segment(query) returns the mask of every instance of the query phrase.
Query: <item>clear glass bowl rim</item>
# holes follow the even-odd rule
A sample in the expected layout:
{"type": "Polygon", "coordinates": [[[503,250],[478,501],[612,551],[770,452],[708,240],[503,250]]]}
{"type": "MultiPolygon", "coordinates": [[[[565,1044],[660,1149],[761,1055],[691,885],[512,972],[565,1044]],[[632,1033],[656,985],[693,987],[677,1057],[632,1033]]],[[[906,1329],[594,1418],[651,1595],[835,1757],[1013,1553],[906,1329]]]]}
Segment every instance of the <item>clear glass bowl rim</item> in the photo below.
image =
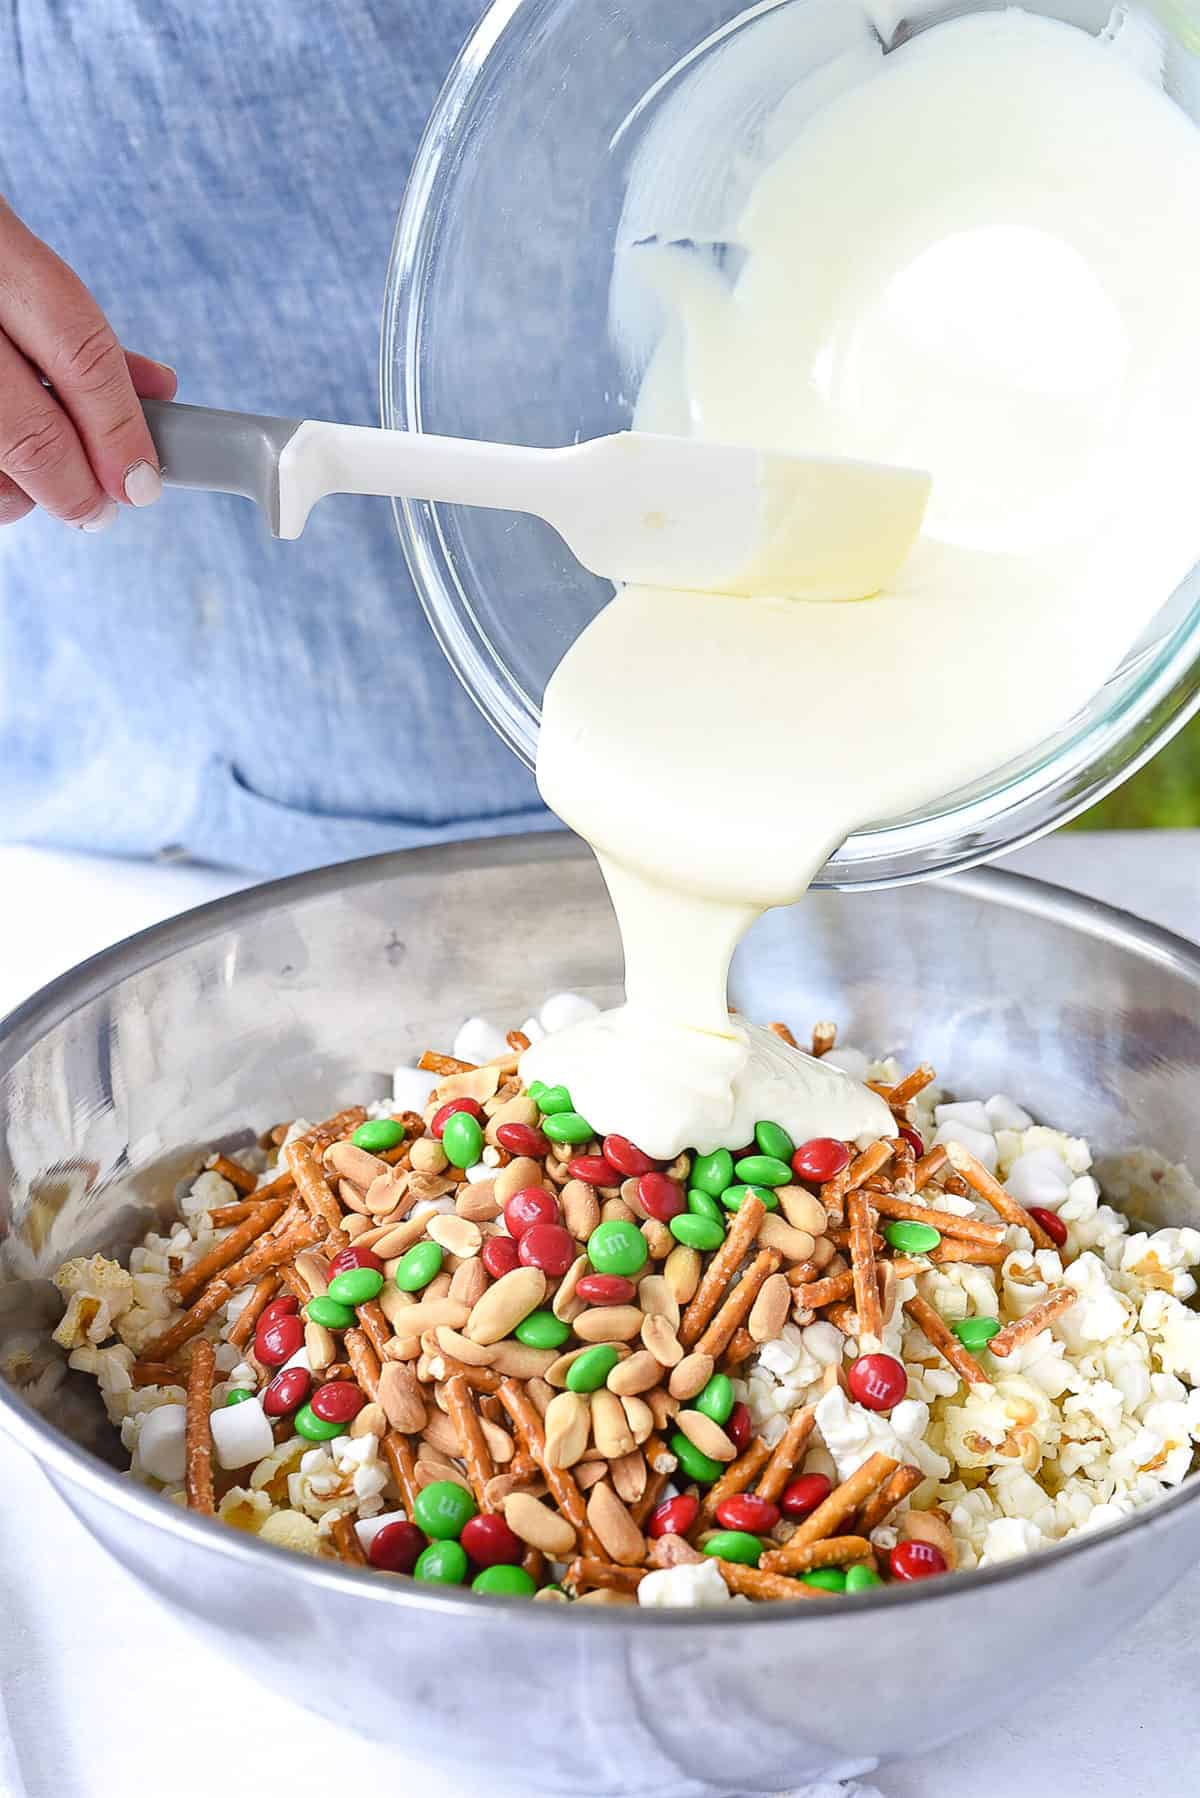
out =
{"type": "MultiPolygon", "coordinates": [[[[970,868],[1062,825],[1094,805],[1144,765],[1200,708],[1200,604],[1200,598],[1135,673],[1121,676],[1124,690],[1010,767],[932,809],[856,832],[836,851],[813,884],[824,887],[869,889],[970,868]]],[[[400,206],[386,278],[380,341],[380,411],[385,429],[423,430],[422,349],[427,329],[427,274],[436,250],[440,217],[453,183],[457,154],[477,89],[497,58],[508,56],[564,0],[493,0],[452,66],[421,138],[400,206]]],[[[525,765],[535,766],[538,708],[498,658],[478,625],[451,555],[439,505],[396,499],[392,507],[400,542],[422,609],[450,665],[482,714],[525,765]]]]}

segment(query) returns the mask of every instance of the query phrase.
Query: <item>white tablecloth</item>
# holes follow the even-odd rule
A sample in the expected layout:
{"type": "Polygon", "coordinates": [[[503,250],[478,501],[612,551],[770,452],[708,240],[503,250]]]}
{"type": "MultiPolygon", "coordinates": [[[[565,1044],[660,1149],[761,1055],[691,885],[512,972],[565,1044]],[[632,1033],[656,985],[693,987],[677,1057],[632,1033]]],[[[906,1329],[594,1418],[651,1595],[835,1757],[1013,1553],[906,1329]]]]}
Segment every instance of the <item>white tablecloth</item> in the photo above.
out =
{"type": "MultiPolygon", "coordinates": [[[[32,1463],[0,1438],[0,1798],[239,1798],[252,1792],[324,1798],[333,1790],[420,1794],[420,1798],[500,1798],[485,1768],[473,1776],[416,1768],[248,1683],[122,1573],[82,1532],[32,1463]]],[[[1178,1586],[1129,1637],[1098,1645],[1098,1659],[993,1728],[914,1763],[884,1770],[878,1781],[885,1798],[1039,1798],[1050,1791],[1093,1798],[1186,1798],[1200,1787],[1200,1568],[1181,1568],[1178,1586]]],[[[234,888],[235,877],[196,869],[95,861],[29,850],[0,850],[0,888],[16,911],[4,938],[16,951],[0,971],[0,1014],[40,983],[133,929],[234,888]]],[[[1200,833],[1054,837],[1010,859],[1012,865],[1107,899],[1180,931],[1196,932],[1200,833]]]]}

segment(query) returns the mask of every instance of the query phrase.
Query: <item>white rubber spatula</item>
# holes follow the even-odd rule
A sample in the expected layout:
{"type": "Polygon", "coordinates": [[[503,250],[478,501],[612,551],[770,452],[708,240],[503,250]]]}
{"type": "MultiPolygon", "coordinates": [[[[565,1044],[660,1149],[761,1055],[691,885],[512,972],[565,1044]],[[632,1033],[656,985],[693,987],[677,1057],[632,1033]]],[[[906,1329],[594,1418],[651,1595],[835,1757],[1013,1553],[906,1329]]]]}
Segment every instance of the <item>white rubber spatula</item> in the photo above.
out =
{"type": "Polygon", "coordinates": [[[828,600],[861,598],[876,592],[894,576],[920,532],[931,480],[917,471],[848,460],[792,456],[630,431],[559,449],[538,449],[329,423],[272,418],[147,400],[144,407],[167,484],[240,494],[257,502],[278,538],[299,538],[315,502],[333,492],[384,495],[533,513],[552,525],[586,569],[614,581],[704,591],[828,600]]]}

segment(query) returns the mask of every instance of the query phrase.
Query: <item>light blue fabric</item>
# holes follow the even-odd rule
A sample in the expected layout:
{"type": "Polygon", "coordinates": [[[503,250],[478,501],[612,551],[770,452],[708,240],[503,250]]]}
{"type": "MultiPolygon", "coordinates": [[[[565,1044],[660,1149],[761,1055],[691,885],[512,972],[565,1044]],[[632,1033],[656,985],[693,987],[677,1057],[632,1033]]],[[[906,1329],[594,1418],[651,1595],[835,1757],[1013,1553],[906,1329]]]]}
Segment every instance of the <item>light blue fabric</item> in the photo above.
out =
{"type": "MultiPolygon", "coordinates": [[[[386,502],[343,498],[320,506],[299,543],[277,544],[247,501],[169,491],[158,506],[87,538],[38,515],[0,533],[0,837],[144,855],[170,851],[273,874],[391,847],[550,825],[530,777],[493,734],[444,662],[414,597],[386,502]]],[[[201,0],[0,0],[0,192],[85,278],[127,344],[178,367],[181,399],[256,411],[377,423],[376,363],[381,297],[396,209],[424,118],[483,0],[201,0]]]]}

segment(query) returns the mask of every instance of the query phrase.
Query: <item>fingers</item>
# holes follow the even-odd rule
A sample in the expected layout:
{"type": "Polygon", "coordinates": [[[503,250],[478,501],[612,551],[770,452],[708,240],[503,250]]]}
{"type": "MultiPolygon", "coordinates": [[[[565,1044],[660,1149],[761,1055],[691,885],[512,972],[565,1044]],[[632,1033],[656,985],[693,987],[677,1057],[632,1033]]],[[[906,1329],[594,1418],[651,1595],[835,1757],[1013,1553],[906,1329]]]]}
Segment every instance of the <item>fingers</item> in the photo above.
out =
{"type": "Polygon", "coordinates": [[[18,521],[34,509],[34,502],[6,476],[0,475],[0,528],[18,521]]]}
{"type": "MultiPolygon", "coordinates": [[[[126,357],[103,313],[74,272],[0,203],[0,327],[13,345],[49,381],[101,489],[113,499],[140,505],[152,503],[162,492],[157,460],[126,357]]],[[[50,460],[74,467],[60,427],[50,438],[50,460]]]]}
{"type": "Polygon", "coordinates": [[[27,497],[67,523],[87,529],[100,529],[117,515],[117,503],[101,487],[71,419],[20,354],[0,334],[0,395],[4,396],[0,424],[0,472],[27,497]]]}
{"type": "Polygon", "coordinates": [[[125,359],[135,391],[142,398],[169,401],[174,398],[178,388],[178,380],[175,370],[167,365],[150,359],[134,352],[125,351],[125,359]]]}

